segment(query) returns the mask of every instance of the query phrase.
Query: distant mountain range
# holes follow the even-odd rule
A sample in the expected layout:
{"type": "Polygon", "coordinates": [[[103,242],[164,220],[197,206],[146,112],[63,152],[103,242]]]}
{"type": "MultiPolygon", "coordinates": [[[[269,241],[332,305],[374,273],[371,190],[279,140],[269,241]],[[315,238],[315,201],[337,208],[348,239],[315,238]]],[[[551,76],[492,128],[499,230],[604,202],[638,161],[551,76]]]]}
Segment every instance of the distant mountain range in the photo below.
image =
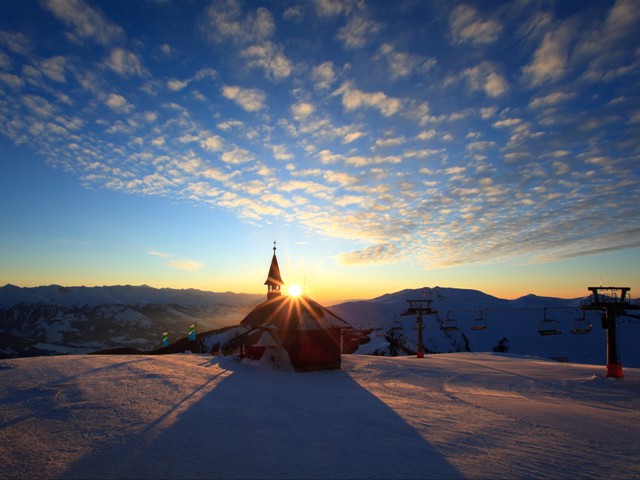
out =
{"type": "Polygon", "coordinates": [[[265,296],[253,294],[218,293],[196,290],[158,289],[147,286],[66,287],[55,285],[31,288],[22,288],[11,285],[0,287],[0,357],[28,356],[50,354],[88,353],[97,350],[119,347],[127,347],[146,350],[161,346],[163,332],[168,331],[170,342],[185,336],[190,325],[196,321],[200,332],[237,324],[265,296]]]}
{"type": "MultiPolygon", "coordinates": [[[[216,293],[197,290],[158,289],[146,286],[64,287],[55,285],[28,289],[7,285],[0,288],[0,357],[79,353],[124,347],[146,351],[161,347],[163,331],[168,331],[170,343],[185,337],[190,324],[197,322],[202,345],[208,348],[225,343],[239,332],[224,327],[237,325],[252,308],[266,298],[261,294],[216,293]]],[[[347,302],[327,307],[359,330],[356,353],[381,355],[410,354],[416,350],[416,315],[402,316],[407,308],[407,300],[429,300],[436,314],[424,316],[423,339],[427,353],[442,353],[462,351],[501,351],[581,363],[605,364],[606,343],[598,312],[580,312],[580,299],[565,299],[528,295],[515,300],[500,299],[475,290],[435,287],[425,287],[392,293],[368,300],[347,302]],[[545,319],[552,320],[561,335],[540,336],[537,329],[545,319]],[[571,334],[578,323],[593,325],[587,334],[571,334]]],[[[640,334],[640,321],[621,316],[618,321],[620,354],[623,365],[640,367],[640,350],[636,347],[640,334]]]]}

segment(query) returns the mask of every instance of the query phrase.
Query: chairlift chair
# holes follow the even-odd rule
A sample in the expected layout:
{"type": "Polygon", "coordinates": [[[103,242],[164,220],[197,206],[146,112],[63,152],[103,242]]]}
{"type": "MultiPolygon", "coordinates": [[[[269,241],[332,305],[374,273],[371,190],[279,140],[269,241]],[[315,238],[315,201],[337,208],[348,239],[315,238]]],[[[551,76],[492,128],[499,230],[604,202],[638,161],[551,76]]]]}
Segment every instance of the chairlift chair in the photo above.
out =
{"type": "Polygon", "coordinates": [[[558,328],[558,324],[557,320],[547,318],[546,313],[546,307],[544,310],[544,318],[541,322],[538,327],[538,333],[542,336],[557,335],[561,333],[558,328]]]}
{"type": "Polygon", "coordinates": [[[571,331],[572,334],[586,334],[591,332],[592,328],[592,323],[586,319],[586,313],[584,310],[582,317],[574,319],[573,327],[571,331]]]}
{"type": "Polygon", "coordinates": [[[395,317],[392,323],[392,328],[391,326],[390,330],[404,330],[404,328],[402,322],[395,317]]]}
{"type": "Polygon", "coordinates": [[[458,329],[456,320],[449,317],[450,312],[447,312],[447,318],[442,324],[442,328],[444,332],[450,332],[457,331],[458,329]]]}
{"type": "Polygon", "coordinates": [[[480,317],[474,319],[471,328],[471,330],[485,330],[487,327],[487,323],[485,319],[483,317],[483,313],[484,312],[480,311],[480,317]]]}

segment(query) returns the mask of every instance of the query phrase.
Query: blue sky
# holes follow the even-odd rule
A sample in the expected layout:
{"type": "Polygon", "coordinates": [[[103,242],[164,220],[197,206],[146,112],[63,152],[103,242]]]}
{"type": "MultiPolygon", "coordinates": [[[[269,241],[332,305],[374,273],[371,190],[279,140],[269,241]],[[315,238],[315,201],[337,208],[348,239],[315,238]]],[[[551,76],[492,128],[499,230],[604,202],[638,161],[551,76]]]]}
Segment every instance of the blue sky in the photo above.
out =
{"type": "Polygon", "coordinates": [[[370,297],[402,289],[436,285],[479,289],[508,299],[528,293],[578,297],[600,281],[640,290],[640,7],[632,0],[577,2],[529,1],[500,2],[232,1],[123,1],[46,0],[4,2],[0,28],[0,223],[0,282],[28,286],[53,283],[69,285],[133,284],[261,293],[275,239],[285,283],[305,284],[308,294],[322,301],[370,297]]]}

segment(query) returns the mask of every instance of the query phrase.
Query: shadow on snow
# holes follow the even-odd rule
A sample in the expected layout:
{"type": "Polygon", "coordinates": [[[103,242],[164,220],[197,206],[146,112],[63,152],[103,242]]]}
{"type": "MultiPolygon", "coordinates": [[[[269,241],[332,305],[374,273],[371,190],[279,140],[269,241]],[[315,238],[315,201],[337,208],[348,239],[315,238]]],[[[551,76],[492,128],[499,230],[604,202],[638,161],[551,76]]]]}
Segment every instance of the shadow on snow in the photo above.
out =
{"type": "Polygon", "coordinates": [[[462,476],[440,453],[390,408],[356,382],[344,370],[301,374],[276,372],[257,369],[226,358],[216,358],[206,364],[223,370],[226,378],[219,380],[220,372],[191,392],[162,416],[134,436],[124,438],[116,445],[100,445],[65,471],[61,478],[380,478],[458,478],[462,476]],[[163,421],[196,394],[203,394],[200,399],[179,413],[173,423],[163,421]]]}

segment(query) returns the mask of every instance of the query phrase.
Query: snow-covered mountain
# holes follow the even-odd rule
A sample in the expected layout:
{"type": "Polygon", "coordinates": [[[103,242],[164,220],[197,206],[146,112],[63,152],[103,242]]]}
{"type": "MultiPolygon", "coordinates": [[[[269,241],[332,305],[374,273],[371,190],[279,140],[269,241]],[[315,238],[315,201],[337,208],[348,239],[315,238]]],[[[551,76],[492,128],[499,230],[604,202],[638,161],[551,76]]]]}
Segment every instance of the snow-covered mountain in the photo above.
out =
{"type": "Polygon", "coordinates": [[[199,331],[215,329],[238,323],[258,302],[262,301],[263,295],[227,293],[218,293],[196,290],[158,289],[146,286],[64,287],[55,285],[31,288],[22,288],[11,285],[0,288],[0,357],[24,356],[61,353],[86,353],[97,350],[124,346],[144,350],[160,347],[163,332],[168,330],[170,341],[186,336],[189,325],[197,321],[199,331]]]}
{"type": "MultiPolygon", "coordinates": [[[[595,311],[581,312],[580,307],[582,299],[564,299],[529,295],[513,300],[500,299],[475,290],[435,287],[406,290],[365,301],[347,302],[330,308],[356,328],[370,330],[370,341],[360,346],[356,353],[385,355],[415,351],[417,338],[417,316],[401,316],[408,308],[407,300],[431,300],[431,307],[437,314],[423,316],[423,342],[427,352],[440,353],[470,351],[475,352],[499,351],[538,356],[571,362],[604,364],[606,360],[606,331],[601,328],[600,312],[595,311]],[[541,336],[537,329],[545,319],[555,321],[561,334],[541,336]],[[572,334],[575,325],[592,324],[591,332],[584,334],[572,334]],[[442,328],[446,325],[455,325],[456,330],[442,328]],[[481,330],[473,329],[481,324],[487,327],[481,330]],[[405,349],[393,348],[396,342],[405,349]]],[[[623,365],[640,367],[640,351],[637,347],[640,337],[640,320],[619,316],[618,321],[619,351],[623,365]]]]}
{"type": "Polygon", "coordinates": [[[562,363],[509,354],[457,353],[428,356],[424,359],[343,355],[342,370],[291,374],[262,368],[233,357],[185,354],[144,356],[88,355],[26,358],[0,360],[0,479],[52,478],[79,479],[219,478],[224,479],[515,479],[640,478],[638,436],[640,405],[640,369],[626,368],[624,379],[607,379],[601,366],[562,363]]]}
{"type": "MultiPolygon", "coordinates": [[[[405,355],[416,351],[416,316],[401,316],[407,309],[407,300],[431,300],[431,307],[437,314],[424,316],[423,340],[427,353],[499,351],[583,363],[604,364],[606,357],[606,337],[601,325],[599,312],[585,312],[584,321],[593,325],[588,334],[572,334],[576,321],[582,322],[581,299],[566,299],[528,295],[515,300],[500,299],[476,290],[435,287],[425,287],[387,294],[370,300],[345,302],[328,308],[365,334],[357,334],[357,342],[361,342],[356,354],[405,355]],[[561,335],[544,336],[538,335],[538,327],[545,318],[556,321],[561,335]],[[484,330],[473,329],[481,320],[486,326],[484,330]],[[445,323],[456,325],[456,330],[444,329],[445,323]]],[[[55,286],[24,288],[8,285],[0,289],[0,356],[19,356],[58,353],[84,353],[109,348],[126,347],[149,350],[160,347],[162,331],[169,331],[170,342],[186,336],[188,326],[197,320],[199,333],[238,324],[251,309],[264,300],[264,295],[207,292],[196,290],[157,289],[146,286],[72,287],[55,286]]],[[[623,366],[640,366],[640,320],[619,316],[619,350],[623,366]]],[[[226,329],[199,337],[205,350],[225,344],[242,330],[226,329]]]]}

